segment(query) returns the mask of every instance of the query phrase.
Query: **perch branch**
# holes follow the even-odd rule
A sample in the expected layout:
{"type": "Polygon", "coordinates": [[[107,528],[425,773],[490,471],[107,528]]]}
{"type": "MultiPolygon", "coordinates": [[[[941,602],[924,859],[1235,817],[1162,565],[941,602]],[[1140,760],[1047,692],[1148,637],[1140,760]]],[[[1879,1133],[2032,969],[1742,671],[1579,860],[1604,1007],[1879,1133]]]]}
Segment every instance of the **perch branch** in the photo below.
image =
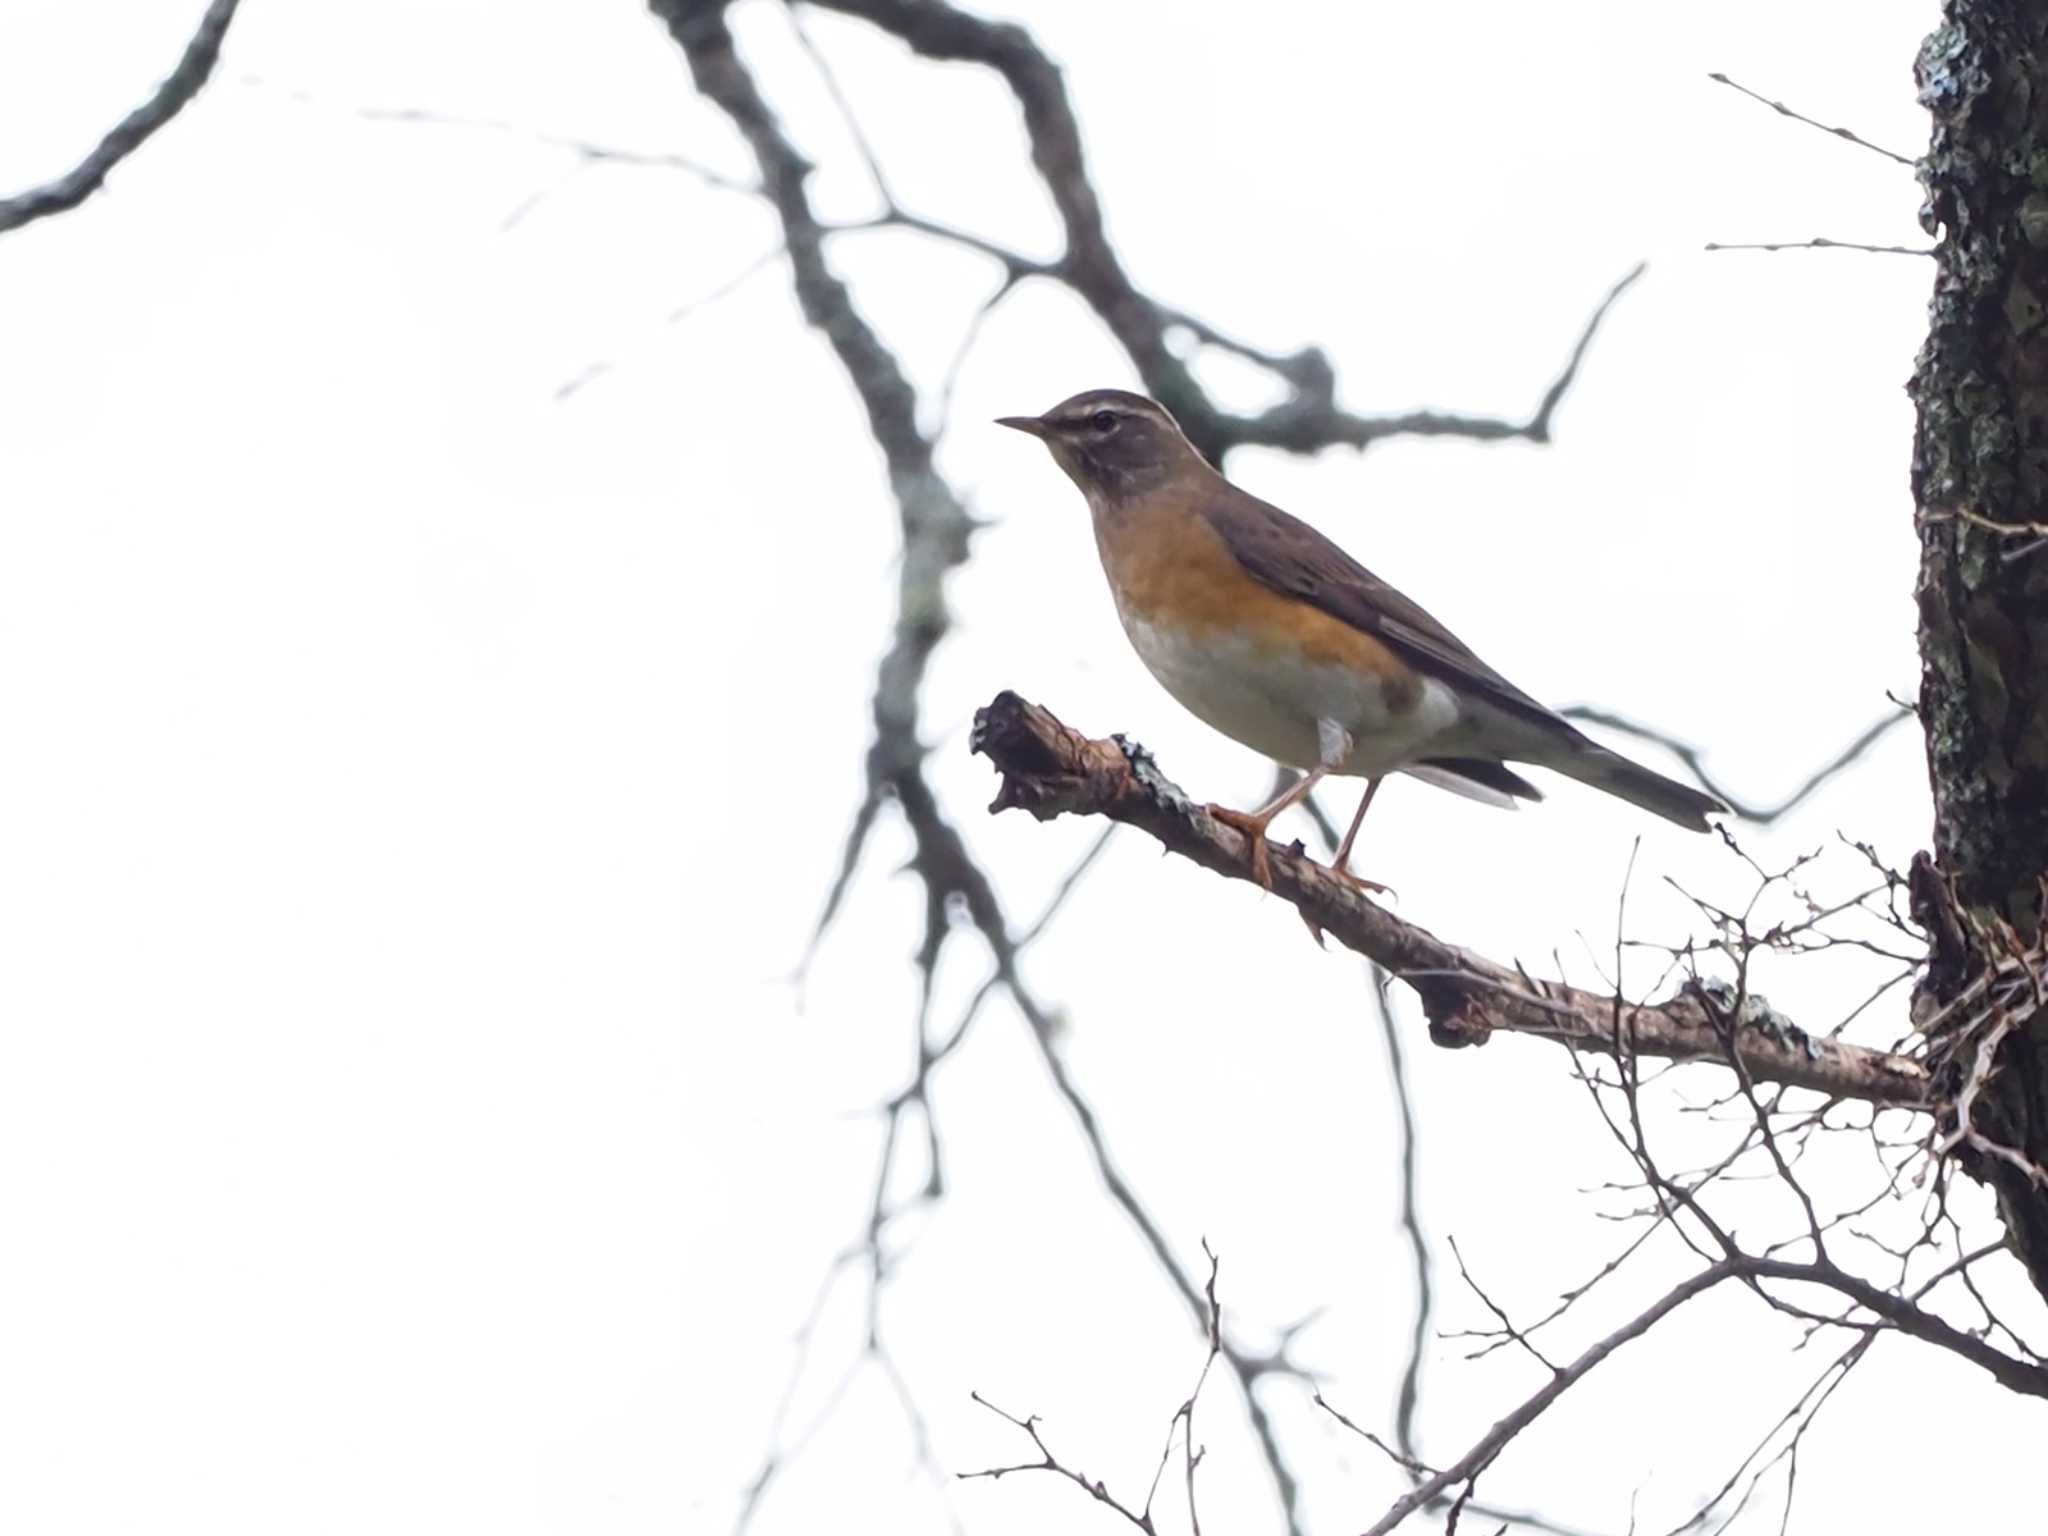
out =
{"type": "MultiPolygon", "coordinates": [[[[1615,998],[1560,984],[1533,980],[1523,972],[1446,942],[1379,907],[1297,851],[1269,845],[1274,892],[1297,910],[1309,926],[1382,966],[1416,991],[1439,1045],[1480,1045],[1496,1028],[1539,1035],[1581,1050],[1658,1058],[1728,1062],[1732,1051],[1751,1081],[1817,1089],[1834,1096],[1904,1107],[1923,1107],[1928,1095],[1928,1075],[1919,1063],[1905,1056],[1805,1034],[1779,1023],[1767,1031],[1745,1020],[1734,1029],[1699,997],[1684,993],[1657,1004],[1618,1004],[1615,998]]],[[[1023,808],[1042,821],[1064,814],[1101,815],[1147,832],[1172,851],[1226,877],[1250,879],[1244,836],[1211,817],[1162,775],[1147,751],[1117,738],[1092,740],[1006,690],[977,713],[971,746],[991,759],[1004,781],[991,810],[1023,808]]]]}

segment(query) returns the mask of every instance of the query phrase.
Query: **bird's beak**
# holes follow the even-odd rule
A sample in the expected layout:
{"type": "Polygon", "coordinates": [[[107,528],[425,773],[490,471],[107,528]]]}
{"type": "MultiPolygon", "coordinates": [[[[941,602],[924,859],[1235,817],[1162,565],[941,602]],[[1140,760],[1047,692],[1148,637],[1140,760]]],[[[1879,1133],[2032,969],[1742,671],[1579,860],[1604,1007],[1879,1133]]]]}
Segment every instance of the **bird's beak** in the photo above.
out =
{"type": "Polygon", "coordinates": [[[1050,429],[1041,418],[1029,416],[995,418],[997,424],[1043,439],[1049,436],[1050,429]]]}

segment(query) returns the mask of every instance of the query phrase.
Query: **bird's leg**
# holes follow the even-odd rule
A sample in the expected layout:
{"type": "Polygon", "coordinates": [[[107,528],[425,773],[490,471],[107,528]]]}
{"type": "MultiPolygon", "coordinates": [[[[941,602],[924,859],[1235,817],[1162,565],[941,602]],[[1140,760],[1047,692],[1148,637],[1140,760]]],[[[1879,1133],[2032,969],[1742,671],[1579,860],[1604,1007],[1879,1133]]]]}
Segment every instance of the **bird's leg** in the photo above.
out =
{"type": "Polygon", "coordinates": [[[1348,861],[1366,813],[1382,781],[1380,776],[1368,780],[1364,794],[1352,821],[1330,865],[1331,872],[1339,879],[1377,894],[1385,894],[1391,888],[1349,872],[1348,861]]]}
{"type": "Polygon", "coordinates": [[[1333,721],[1318,719],[1319,763],[1300,779],[1254,813],[1238,812],[1212,803],[1205,808],[1211,816],[1246,835],[1252,876],[1263,888],[1273,889],[1266,846],[1266,828],[1277,816],[1306,796],[1322,778],[1349,758],[1353,744],[1351,736],[1333,721]]]}
{"type": "Polygon", "coordinates": [[[1205,807],[1209,816],[1243,833],[1248,843],[1248,859],[1253,879],[1268,891],[1272,889],[1270,866],[1266,849],[1266,830],[1271,821],[1308,794],[1329,770],[1319,765],[1255,812],[1241,812],[1213,803],[1205,807]]]}

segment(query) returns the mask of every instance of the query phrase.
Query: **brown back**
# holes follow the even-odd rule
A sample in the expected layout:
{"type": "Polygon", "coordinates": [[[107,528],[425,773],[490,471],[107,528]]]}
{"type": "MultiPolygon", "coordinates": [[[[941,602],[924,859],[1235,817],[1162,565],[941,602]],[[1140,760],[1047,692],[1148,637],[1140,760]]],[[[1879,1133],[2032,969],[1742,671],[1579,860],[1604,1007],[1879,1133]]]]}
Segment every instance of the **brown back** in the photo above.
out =
{"type": "Polygon", "coordinates": [[[1271,588],[1305,602],[1386,643],[1419,670],[1529,720],[1576,735],[1575,727],[1504,678],[1426,611],[1365,568],[1332,541],[1302,521],[1219,478],[1200,506],[1203,515],[1246,571],[1271,588]]]}

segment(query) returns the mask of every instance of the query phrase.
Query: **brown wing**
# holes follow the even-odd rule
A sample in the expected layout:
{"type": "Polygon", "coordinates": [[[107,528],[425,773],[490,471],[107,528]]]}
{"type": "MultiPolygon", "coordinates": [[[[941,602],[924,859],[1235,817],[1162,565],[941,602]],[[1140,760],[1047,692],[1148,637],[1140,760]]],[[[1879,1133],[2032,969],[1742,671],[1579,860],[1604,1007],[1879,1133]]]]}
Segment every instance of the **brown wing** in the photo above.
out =
{"type": "Polygon", "coordinates": [[[1203,502],[1201,512],[1239,563],[1254,577],[1277,591],[1299,599],[1388,644],[1416,668],[1523,717],[1576,734],[1568,722],[1509,682],[1422,608],[1370,572],[1329,539],[1290,514],[1232,486],[1221,486],[1203,502]]]}

